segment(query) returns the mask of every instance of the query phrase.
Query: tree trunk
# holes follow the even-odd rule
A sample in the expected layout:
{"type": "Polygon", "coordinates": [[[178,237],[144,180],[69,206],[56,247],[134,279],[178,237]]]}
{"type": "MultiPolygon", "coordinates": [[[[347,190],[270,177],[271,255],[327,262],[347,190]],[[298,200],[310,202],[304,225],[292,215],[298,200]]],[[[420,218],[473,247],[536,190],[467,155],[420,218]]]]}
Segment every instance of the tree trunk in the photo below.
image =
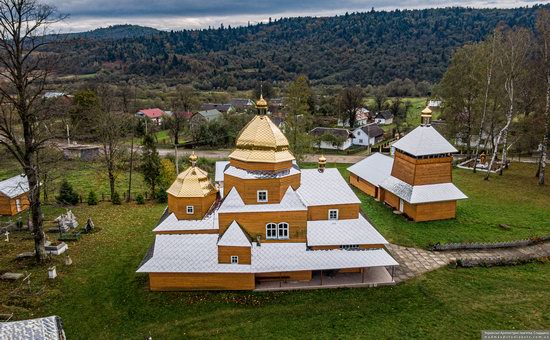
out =
{"type": "Polygon", "coordinates": [[[31,213],[31,216],[35,248],[35,257],[38,263],[46,260],[45,245],[45,235],[43,229],[43,219],[40,198],[40,184],[38,179],[34,162],[30,159],[28,159],[25,171],[29,185],[29,197],[31,213]]]}
{"type": "Polygon", "coordinates": [[[541,156],[539,168],[540,169],[538,177],[539,177],[538,184],[543,186],[545,182],[545,170],[547,158],[547,150],[549,139],[550,110],[550,73],[548,73],[546,79],[547,77],[546,99],[546,103],[544,117],[545,128],[544,133],[542,144],[541,156]]]}
{"type": "Polygon", "coordinates": [[[115,178],[112,166],[109,166],[108,170],[108,174],[110,189],[110,195],[112,201],[115,191],[115,178]]]}

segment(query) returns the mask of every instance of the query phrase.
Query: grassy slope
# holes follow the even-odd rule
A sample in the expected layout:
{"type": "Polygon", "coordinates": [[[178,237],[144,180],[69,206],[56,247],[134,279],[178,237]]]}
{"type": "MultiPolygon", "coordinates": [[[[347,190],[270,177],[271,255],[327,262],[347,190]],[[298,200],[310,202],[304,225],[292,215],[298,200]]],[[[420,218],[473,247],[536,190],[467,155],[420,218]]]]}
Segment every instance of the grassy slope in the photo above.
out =
{"type": "MultiPolygon", "coordinates": [[[[397,286],[372,289],[347,289],[324,291],[272,293],[154,293],[146,291],[146,277],[134,273],[153,238],[151,231],[164,207],[157,204],[112,206],[108,202],[95,207],[82,205],[73,209],[82,224],[89,215],[102,230],[69,247],[74,263],[72,267],[62,266],[62,259],[56,258],[51,264],[58,264],[59,279],[47,283],[45,269],[27,265],[33,262],[13,262],[14,254],[31,248],[32,240],[21,240],[24,234],[12,235],[21,242],[0,243],[0,269],[27,270],[33,273],[33,287],[47,286],[46,293],[38,296],[6,297],[15,284],[0,282],[0,313],[15,311],[18,318],[55,314],[62,316],[70,339],[99,338],[103,339],[138,338],[151,335],[155,338],[170,339],[184,336],[259,337],[340,337],[396,338],[401,337],[428,338],[478,338],[480,329],[544,329],[550,327],[550,291],[543,289],[550,280],[550,265],[534,264],[507,268],[443,269],[397,286]]],[[[539,188],[530,180],[532,166],[514,164],[511,170],[502,178],[494,177],[489,183],[466,172],[455,171],[455,181],[471,198],[459,206],[459,220],[416,225],[394,215],[379,203],[363,197],[367,214],[383,234],[391,240],[409,244],[425,245],[433,240],[466,237],[477,239],[510,239],[539,230],[548,234],[550,217],[548,202],[549,187],[539,188]],[[512,231],[503,231],[495,225],[501,221],[512,224],[512,231]],[[532,223],[537,229],[526,229],[532,223]]],[[[94,181],[94,173],[68,174],[80,178],[78,186],[94,181]]],[[[48,221],[56,216],[62,209],[48,205],[45,210],[48,221]]]]}

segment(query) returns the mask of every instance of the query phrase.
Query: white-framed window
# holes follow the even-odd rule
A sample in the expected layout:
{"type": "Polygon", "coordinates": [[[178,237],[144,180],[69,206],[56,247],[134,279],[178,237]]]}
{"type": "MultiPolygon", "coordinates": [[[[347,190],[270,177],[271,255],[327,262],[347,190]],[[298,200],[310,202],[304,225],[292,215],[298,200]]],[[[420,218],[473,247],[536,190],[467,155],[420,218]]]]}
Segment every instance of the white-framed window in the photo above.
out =
{"type": "Polygon", "coordinates": [[[266,226],[266,239],[277,239],[277,224],[273,223],[268,223],[266,226]]]}
{"type": "Polygon", "coordinates": [[[328,212],[328,219],[331,220],[338,220],[338,217],[339,213],[338,209],[329,209],[328,212]]]}
{"type": "Polygon", "coordinates": [[[194,214],[194,206],[189,205],[191,206],[186,206],[186,213],[189,214],[194,214]]]}
{"type": "Polygon", "coordinates": [[[231,256],[231,264],[238,264],[238,256],[231,256]]]}
{"type": "Polygon", "coordinates": [[[342,245],[341,244],[340,249],[347,250],[351,250],[358,249],[359,247],[359,245],[342,245]]]}
{"type": "Polygon", "coordinates": [[[288,223],[283,222],[278,224],[278,239],[288,239],[289,237],[289,227],[288,223]]]}
{"type": "Polygon", "coordinates": [[[258,190],[257,193],[257,202],[268,202],[268,191],[266,190],[258,190]]]}

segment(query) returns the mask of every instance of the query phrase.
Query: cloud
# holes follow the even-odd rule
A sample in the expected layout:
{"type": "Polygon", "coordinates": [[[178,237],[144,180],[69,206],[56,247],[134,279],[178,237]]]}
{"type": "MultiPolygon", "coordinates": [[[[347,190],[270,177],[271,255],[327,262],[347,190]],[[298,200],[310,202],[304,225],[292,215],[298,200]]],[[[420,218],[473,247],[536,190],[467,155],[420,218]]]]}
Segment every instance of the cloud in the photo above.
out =
{"type": "Polygon", "coordinates": [[[234,26],[267,21],[269,17],[274,18],[300,16],[329,16],[348,12],[369,10],[373,7],[378,10],[389,10],[399,8],[418,8],[459,6],[482,7],[514,7],[532,5],[540,2],[535,0],[483,0],[465,1],[447,0],[442,1],[426,0],[374,0],[368,1],[354,0],[231,0],[79,0],[50,0],[60,11],[70,15],[69,19],[55,27],[62,31],[77,32],[110,25],[127,23],[153,27],[166,30],[217,27],[221,24],[234,26]]]}

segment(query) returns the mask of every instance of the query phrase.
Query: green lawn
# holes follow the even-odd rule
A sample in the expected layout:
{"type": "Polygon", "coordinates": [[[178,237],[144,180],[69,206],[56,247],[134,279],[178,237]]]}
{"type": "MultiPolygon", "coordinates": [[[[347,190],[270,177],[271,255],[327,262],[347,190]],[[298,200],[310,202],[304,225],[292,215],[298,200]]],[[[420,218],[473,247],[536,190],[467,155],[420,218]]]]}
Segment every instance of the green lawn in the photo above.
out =
{"type": "MultiPolygon", "coordinates": [[[[80,205],[73,210],[81,223],[89,216],[102,231],[83,237],[78,243],[71,243],[69,253],[75,263],[70,267],[65,267],[59,257],[46,265],[57,265],[59,276],[54,282],[47,281],[45,268],[34,266],[32,261],[17,262],[13,260],[18,252],[31,249],[33,241],[24,233],[14,233],[12,243],[0,242],[0,271],[9,270],[27,271],[33,274],[33,292],[45,288],[42,294],[7,296],[17,284],[0,281],[0,313],[14,313],[17,319],[55,314],[62,316],[69,339],[141,339],[150,335],[155,339],[179,339],[184,337],[265,338],[422,338],[465,339],[478,338],[481,329],[550,329],[550,290],[546,288],[550,279],[550,264],[540,263],[510,267],[459,269],[442,269],[393,287],[268,293],[238,292],[148,292],[146,277],[134,272],[153,239],[152,230],[164,208],[159,204],[113,206],[106,202],[96,206],[80,205]]],[[[388,239],[409,245],[426,245],[435,240],[473,239],[478,240],[499,240],[548,233],[550,217],[549,206],[550,188],[537,188],[532,177],[532,166],[514,164],[504,177],[495,176],[488,182],[463,170],[455,170],[455,182],[471,198],[459,205],[459,218],[454,221],[415,224],[393,214],[381,204],[363,196],[365,212],[388,239]],[[498,223],[508,223],[513,227],[510,231],[499,230],[498,223]]],[[[49,222],[64,209],[47,205],[44,211],[49,222]]],[[[78,188],[93,180],[95,174],[81,171],[78,188]]]]}

